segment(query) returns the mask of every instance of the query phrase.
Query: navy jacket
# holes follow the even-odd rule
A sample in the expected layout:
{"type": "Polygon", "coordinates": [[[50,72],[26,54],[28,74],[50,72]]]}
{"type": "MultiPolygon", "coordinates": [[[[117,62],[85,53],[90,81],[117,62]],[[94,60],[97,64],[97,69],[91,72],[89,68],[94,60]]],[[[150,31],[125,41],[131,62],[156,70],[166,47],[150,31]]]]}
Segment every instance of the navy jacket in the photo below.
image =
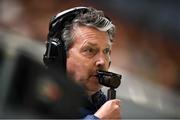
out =
{"type": "Polygon", "coordinates": [[[85,103],[83,107],[82,107],[80,111],[81,113],[82,118],[85,120],[86,120],[92,119],[91,120],[95,119],[93,120],[97,119],[95,120],[99,119],[99,118],[93,115],[107,100],[106,97],[102,91],[101,90],[99,91],[90,97],[86,97],[85,99],[85,103]]]}

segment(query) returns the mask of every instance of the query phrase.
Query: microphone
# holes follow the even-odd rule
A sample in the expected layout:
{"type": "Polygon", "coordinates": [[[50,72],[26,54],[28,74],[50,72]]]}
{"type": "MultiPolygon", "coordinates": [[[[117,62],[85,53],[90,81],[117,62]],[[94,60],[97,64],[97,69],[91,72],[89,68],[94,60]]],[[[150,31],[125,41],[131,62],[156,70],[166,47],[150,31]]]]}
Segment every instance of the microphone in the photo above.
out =
{"type": "Polygon", "coordinates": [[[119,87],[119,86],[121,83],[121,78],[122,76],[118,74],[111,72],[100,70],[98,70],[97,73],[98,79],[100,84],[106,86],[106,87],[110,87],[110,89],[108,89],[108,94],[107,92],[108,96],[108,100],[113,99],[117,98],[116,97],[116,91],[114,89],[118,87],[119,87]]]}
{"type": "Polygon", "coordinates": [[[99,83],[107,87],[114,88],[114,89],[118,87],[121,83],[121,78],[122,76],[118,74],[114,73],[101,70],[98,70],[97,72],[99,80],[99,83]]]}

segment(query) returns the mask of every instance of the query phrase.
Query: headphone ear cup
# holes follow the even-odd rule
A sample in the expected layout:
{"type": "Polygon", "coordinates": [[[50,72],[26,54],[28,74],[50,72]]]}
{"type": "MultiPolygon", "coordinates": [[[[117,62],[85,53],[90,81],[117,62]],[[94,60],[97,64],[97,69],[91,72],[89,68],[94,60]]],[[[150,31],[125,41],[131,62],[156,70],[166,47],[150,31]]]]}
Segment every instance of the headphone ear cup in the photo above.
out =
{"type": "Polygon", "coordinates": [[[54,39],[50,39],[50,41],[46,44],[46,48],[47,48],[45,53],[43,57],[43,60],[46,66],[49,68],[61,69],[61,71],[66,71],[66,53],[65,46],[63,42],[59,42],[61,40],[54,39]],[[57,40],[58,42],[56,42],[57,40]]]}
{"type": "Polygon", "coordinates": [[[48,61],[49,56],[46,54],[49,52],[49,48],[48,44],[50,43],[46,43],[46,50],[44,55],[43,56],[43,61],[46,66],[48,66],[49,62],[48,61]]]}
{"type": "Polygon", "coordinates": [[[58,57],[57,48],[54,44],[51,43],[51,42],[47,42],[49,43],[46,43],[46,51],[43,57],[43,60],[46,66],[50,66],[51,64],[52,63],[53,63],[55,58],[56,58],[57,55],[58,57]]]}

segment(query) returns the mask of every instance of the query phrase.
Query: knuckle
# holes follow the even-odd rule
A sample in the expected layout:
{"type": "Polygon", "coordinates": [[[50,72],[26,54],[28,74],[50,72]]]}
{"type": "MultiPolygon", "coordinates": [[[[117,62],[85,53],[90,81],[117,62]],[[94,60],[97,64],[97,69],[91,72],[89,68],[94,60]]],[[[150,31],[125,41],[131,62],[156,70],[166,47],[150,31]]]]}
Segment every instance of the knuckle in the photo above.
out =
{"type": "Polygon", "coordinates": [[[114,107],[116,110],[120,109],[120,106],[119,105],[115,105],[114,107]]]}

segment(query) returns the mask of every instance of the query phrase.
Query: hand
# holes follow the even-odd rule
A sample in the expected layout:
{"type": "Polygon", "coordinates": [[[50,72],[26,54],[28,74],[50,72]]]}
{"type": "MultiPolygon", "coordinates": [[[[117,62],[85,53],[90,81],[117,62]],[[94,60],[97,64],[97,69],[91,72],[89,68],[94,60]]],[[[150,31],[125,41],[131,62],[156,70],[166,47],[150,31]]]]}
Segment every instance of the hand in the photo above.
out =
{"type": "Polygon", "coordinates": [[[121,118],[120,111],[120,100],[118,99],[114,99],[112,100],[107,101],[104,105],[101,106],[101,107],[94,115],[99,118],[102,119],[120,119],[121,118]]]}

